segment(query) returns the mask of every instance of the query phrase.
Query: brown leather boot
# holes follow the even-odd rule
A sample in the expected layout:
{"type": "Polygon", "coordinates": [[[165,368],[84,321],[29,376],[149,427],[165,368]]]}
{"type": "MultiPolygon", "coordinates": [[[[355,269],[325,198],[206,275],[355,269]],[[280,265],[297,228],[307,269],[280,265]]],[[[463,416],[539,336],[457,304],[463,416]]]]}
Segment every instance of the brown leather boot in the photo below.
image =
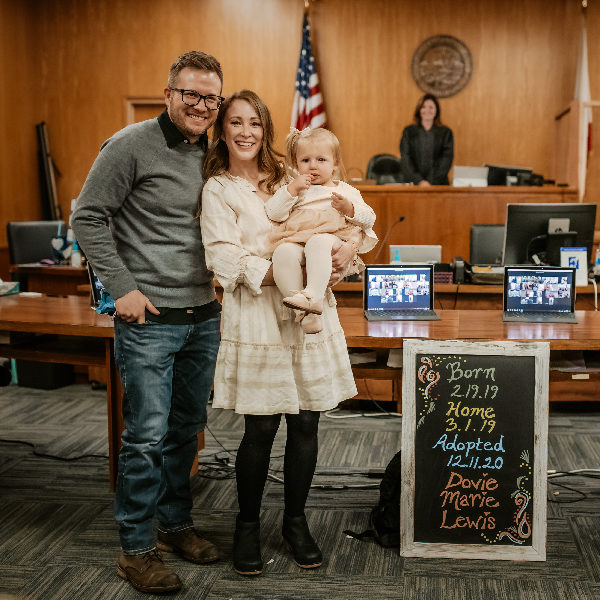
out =
{"type": "Polygon", "coordinates": [[[182,586],[181,580],[169,567],[165,565],[158,551],[156,549],[146,553],[137,555],[121,554],[117,564],[117,574],[124,579],[129,581],[133,587],[140,591],[148,593],[159,593],[174,592],[180,590],[182,586]]]}
{"type": "Polygon", "coordinates": [[[199,536],[197,532],[193,527],[175,532],[163,532],[159,530],[157,536],[158,537],[157,546],[162,552],[174,552],[178,554],[188,561],[199,564],[203,564],[213,562],[219,559],[219,552],[215,545],[199,536]]]}

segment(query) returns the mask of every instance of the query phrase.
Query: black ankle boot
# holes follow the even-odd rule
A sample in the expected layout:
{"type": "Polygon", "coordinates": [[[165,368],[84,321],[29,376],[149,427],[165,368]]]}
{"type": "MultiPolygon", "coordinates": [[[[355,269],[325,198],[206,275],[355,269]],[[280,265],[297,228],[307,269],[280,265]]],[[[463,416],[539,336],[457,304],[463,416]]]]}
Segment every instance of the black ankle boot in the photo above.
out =
{"type": "Polygon", "coordinates": [[[259,521],[251,522],[242,522],[238,516],[236,520],[236,527],[234,535],[233,562],[234,570],[241,575],[248,575],[252,576],[259,575],[262,571],[263,565],[260,548],[260,525],[259,521]]]}
{"type": "Polygon", "coordinates": [[[282,534],[284,539],[289,545],[297,565],[306,569],[319,567],[322,563],[322,553],[310,533],[305,516],[291,517],[284,514],[283,521],[282,534]]]}

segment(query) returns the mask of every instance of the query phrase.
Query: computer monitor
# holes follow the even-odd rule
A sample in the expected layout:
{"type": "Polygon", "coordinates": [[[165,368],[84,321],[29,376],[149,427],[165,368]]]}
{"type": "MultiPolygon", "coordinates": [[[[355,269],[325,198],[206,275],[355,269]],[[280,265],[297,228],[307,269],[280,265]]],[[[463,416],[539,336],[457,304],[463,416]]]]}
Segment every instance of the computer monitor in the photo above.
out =
{"type": "Polygon", "coordinates": [[[488,185],[498,185],[502,186],[507,185],[527,185],[532,174],[533,170],[529,168],[506,166],[492,165],[487,164],[485,165],[488,169],[487,180],[488,185]]]}
{"type": "Polygon", "coordinates": [[[592,251],[596,214],[596,205],[579,203],[542,203],[538,204],[507,204],[503,253],[503,265],[512,265],[536,264],[535,256],[541,264],[558,266],[560,262],[560,248],[567,246],[587,247],[588,265],[592,259],[592,251]]]}

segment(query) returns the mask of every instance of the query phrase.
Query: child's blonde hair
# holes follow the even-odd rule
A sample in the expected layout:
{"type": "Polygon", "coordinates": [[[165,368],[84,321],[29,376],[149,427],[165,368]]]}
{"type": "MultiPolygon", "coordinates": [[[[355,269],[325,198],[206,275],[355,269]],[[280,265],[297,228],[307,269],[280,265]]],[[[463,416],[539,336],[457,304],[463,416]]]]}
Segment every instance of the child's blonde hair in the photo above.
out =
{"type": "Polygon", "coordinates": [[[335,164],[334,179],[345,181],[346,174],[341,155],[339,139],[330,131],[323,128],[306,128],[301,131],[294,129],[291,130],[286,139],[286,160],[288,168],[297,170],[297,147],[299,142],[310,141],[323,141],[330,144],[335,164]]]}

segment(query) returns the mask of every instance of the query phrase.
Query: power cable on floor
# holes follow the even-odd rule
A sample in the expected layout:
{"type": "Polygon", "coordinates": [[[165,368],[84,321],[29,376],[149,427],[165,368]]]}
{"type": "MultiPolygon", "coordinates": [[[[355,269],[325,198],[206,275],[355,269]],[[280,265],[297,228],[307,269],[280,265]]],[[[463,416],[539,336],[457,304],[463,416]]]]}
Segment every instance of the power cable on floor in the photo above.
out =
{"type": "Polygon", "coordinates": [[[0,443],[17,444],[29,446],[33,449],[32,454],[39,457],[68,462],[90,458],[99,459],[109,459],[108,455],[92,454],[85,454],[72,457],[68,457],[43,453],[37,450],[36,449],[36,445],[28,441],[7,439],[0,438],[0,443]]]}
{"type": "Polygon", "coordinates": [[[561,491],[555,491],[551,493],[549,488],[548,493],[548,501],[557,504],[569,504],[579,502],[585,500],[598,500],[599,498],[590,497],[588,493],[582,491],[574,487],[565,485],[554,480],[558,478],[573,476],[584,477],[595,479],[600,479],[600,469],[579,469],[570,471],[562,471],[548,470],[548,482],[549,486],[555,486],[574,493],[579,497],[572,499],[567,499],[557,498],[561,491]]]}
{"type": "MultiPolygon", "coordinates": [[[[235,479],[235,463],[230,459],[235,458],[237,451],[227,449],[208,427],[206,428],[216,442],[223,450],[206,457],[199,458],[198,465],[198,476],[208,479],[217,480],[235,479]]],[[[354,477],[377,478],[383,477],[381,472],[372,470],[356,471],[339,471],[314,472],[316,477],[354,477]]],[[[349,489],[374,489],[379,487],[379,483],[349,484],[323,484],[313,483],[310,488],[323,490],[332,489],[336,490],[349,489]]],[[[269,469],[267,479],[283,485],[284,480],[276,474],[281,473],[284,469],[269,469]]],[[[282,458],[283,455],[270,457],[272,459],[282,458]]]]}

